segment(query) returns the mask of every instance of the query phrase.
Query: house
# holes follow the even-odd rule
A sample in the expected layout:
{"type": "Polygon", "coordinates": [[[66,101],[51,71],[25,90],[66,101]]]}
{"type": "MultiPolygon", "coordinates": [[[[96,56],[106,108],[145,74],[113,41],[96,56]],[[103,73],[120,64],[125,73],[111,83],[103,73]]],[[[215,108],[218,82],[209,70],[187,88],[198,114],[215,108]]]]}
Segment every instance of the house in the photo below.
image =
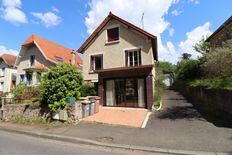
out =
{"type": "Polygon", "coordinates": [[[214,48],[222,46],[224,42],[230,39],[232,39],[232,16],[226,20],[215,32],[206,39],[206,41],[210,43],[210,47],[213,49],[216,49],[214,48]]]}
{"type": "Polygon", "coordinates": [[[73,50],[65,47],[53,42],[36,35],[32,34],[27,40],[22,43],[20,51],[18,56],[16,60],[17,72],[17,79],[16,84],[22,83],[26,83],[28,85],[34,85],[39,84],[41,75],[49,69],[49,68],[54,66],[63,62],[69,63],[73,63],[78,69],[81,69],[82,63],[80,56],[76,54],[73,50]]]}
{"type": "Polygon", "coordinates": [[[154,65],[154,61],[157,60],[157,38],[153,35],[115,15],[110,12],[109,14],[97,28],[81,46],[77,51],[78,52],[83,53],[83,76],[85,81],[93,84],[98,87],[98,96],[101,96],[100,104],[104,106],[123,107],[144,108],[151,109],[153,102],[153,93],[154,65]]]}
{"type": "Polygon", "coordinates": [[[14,88],[16,83],[16,73],[17,71],[15,67],[14,66],[16,60],[16,56],[9,54],[4,54],[0,56],[0,93],[3,93],[10,92],[11,88],[14,88]]]}

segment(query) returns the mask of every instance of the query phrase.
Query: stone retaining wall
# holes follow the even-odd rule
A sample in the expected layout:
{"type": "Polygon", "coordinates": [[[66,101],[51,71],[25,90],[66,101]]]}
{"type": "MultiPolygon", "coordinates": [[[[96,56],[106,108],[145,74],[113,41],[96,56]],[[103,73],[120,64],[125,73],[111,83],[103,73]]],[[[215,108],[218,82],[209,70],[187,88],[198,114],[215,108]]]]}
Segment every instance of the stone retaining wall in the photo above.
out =
{"type": "Polygon", "coordinates": [[[30,118],[41,117],[46,118],[50,117],[50,115],[49,111],[42,108],[37,104],[5,104],[3,110],[3,120],[9,120],[11,117],[16,116],[22,116],[26,118],[30,118]]]}
{"type": "Polygon", "coordinates": [[[201,87],[188,87],[184,86],[178,89],[184,94],[192,98],[198,105],[202,106],[211,112],[219,116],[221,116],[227,118],[232,119],[232,90],[228,89],[217,89],[201,87]]]}

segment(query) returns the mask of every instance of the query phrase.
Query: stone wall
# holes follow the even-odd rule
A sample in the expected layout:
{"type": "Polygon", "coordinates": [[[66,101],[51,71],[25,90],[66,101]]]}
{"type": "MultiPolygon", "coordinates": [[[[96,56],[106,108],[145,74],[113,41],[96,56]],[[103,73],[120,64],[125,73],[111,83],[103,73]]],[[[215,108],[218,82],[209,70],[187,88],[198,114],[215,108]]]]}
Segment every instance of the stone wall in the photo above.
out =
{"type": "Polygon", "coordinates": [[[30,118],[41,117],[47,118],[51,116],[50,115],[49,111],[42,108],[37,104],[5,104],[3,110],[3,118],[4,120],[8,120],[13,116],[22,116],[26,118],[30,118]]]}
{"type": "MultiPolygon", "coordinates": [[[[11,117],[16,116],[22,116],[25,118],[31,119],[34,118],[38,117],[47,118],[51,118],[51,114],[47,108],[43,108],[38,104],[6,104],[2,110],[1,111],[0,115],[0,119],[6,120],[4,121],[10,120],[11,117]],[[2,112],[3,110],[3,114],[2,112]]],[[[62,111],[62,113],[67,111],[67,118],[64,119],[71,123],[78,123],[79,121],[82,117],[82,110],[80,101],[78,101],[76,102],[71,104],[67,104],[67,105],[64,111],[62,111]]]]}
{"type": "Polygon", "coordinates": [[[184,94],[192,98],[198,105],[202,106],[207,110],[208,110],[218,116],[220,116],[226,118],[232,119],[232,90],[228,89],[216,89],[201,87],[182,87],[180,91],[184,94]]]}

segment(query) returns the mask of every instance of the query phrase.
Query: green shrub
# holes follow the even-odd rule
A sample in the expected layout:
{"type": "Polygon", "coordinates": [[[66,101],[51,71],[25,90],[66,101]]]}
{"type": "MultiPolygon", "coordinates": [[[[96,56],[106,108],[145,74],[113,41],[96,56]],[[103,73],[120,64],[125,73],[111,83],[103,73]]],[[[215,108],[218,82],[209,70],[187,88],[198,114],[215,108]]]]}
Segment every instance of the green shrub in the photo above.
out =
{"type": "Polygon", "coordinates": [[[20,84],[18,85],[13,89],[11,91],[14,96],[15,99],[19,101],[22,100],[31,100],[40,96],[40,94],[41,90],[39,86],[27,86],[24,84],[20,84]]]}
{"type": "Polygon", "coordinates": [[[201,65],[201,67],[205,75],[205,76],[210,77],[232,76],[232,40],[228,40],[223,46],[224,47],[217,48],[206,54],[205,58],[205,62],[201,65]]]}
{"type": "Polygon", "coordinates": [[[200,68],[200,61],[198,60],[193,60],[189,59],[191,60],[182,60],[179,62],[178,63],[176,67],[175,74],[176,72],[176,80],[182,80],[193,79],[197,78],[201,75],[200,68]]]}
{"type": "Polygon", "coordinates": [[[211,88],[232,88],[232,76],[228,77],[222,77],[206,78],[198,79],[190,82],[189,85],[192,86],[196,87],[199,86],[211,88]]]}
{"type": "Polygon", "coordinates": [[[92,85],[85,83],[87,84],[83,84],[80,90],[81,95],[82,97],[91,96],[96,96],[97,93],[96,92],[94,86],[90,86],[92,85]]]}
{"type": "Polygon", "coordinates": [[[41,80],[42,94],[42,102],[47,104],[51,111],[54,112],[59,112],[59,110],[65,107],[65,98],[70,97],[74,97],[77,99],[81,98],[80,97],[80,90],[83,83],[83,79],[81,73],[74,66],[70,64],[69,64],[64,63],[60,64],[55,67],[51,68],[48,73],[43,76],[41,80]]]}
{"type": "Polygon", "coordinates": [[[21,84],[20,82],[20,84],[16,86],[16,87],[11,90],[12,94],[13,94],[15,99],[18,100],[22,99],[22,97],[26,88],[26,85],[25,84],[21,84]]]}

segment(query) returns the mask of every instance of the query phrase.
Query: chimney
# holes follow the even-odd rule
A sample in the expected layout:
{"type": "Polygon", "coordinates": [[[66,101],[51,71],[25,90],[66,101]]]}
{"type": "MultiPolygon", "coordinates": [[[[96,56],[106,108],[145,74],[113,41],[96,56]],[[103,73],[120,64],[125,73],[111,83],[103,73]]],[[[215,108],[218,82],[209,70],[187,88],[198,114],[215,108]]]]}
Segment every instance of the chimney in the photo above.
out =
{"type": "Polygon", "coordinates": [[[74,65],[75,64],[76,56],[75,50],[72,50],[71,55],[71,64],[74,65]]]}

